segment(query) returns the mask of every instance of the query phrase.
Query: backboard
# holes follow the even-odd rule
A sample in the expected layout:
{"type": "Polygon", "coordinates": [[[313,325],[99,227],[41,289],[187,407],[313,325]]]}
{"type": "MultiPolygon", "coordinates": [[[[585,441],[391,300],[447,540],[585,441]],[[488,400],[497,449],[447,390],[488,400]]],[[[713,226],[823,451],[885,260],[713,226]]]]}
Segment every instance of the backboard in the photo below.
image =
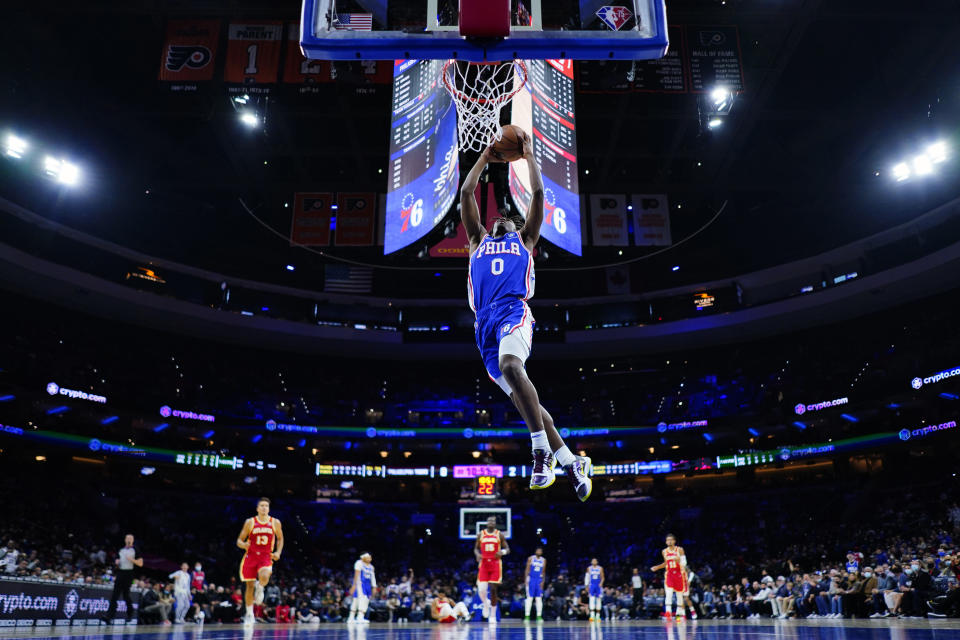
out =
{"type": "Polygon", "coordinates": [[[306,58],[327,60],[456,59],[476,62],[527,59],[643,60],[660,58],[667,52],[668,40],[664,0],[511,0],[510,37],[478,41],[461,37],[459,31],[459,0],[303,0],[301,21],[301,47],[306,58]]]}
{"type": "Polygon", "coordinates": [[[459,539],[464,540],[474,540],[485,525],[488,516],[494,516],[497,521],[497,528],[503,532],[504,538],[512,539],[512,513],[510,508],[506,507],[483,508],[461,507],[460,513],[459,539]]]}

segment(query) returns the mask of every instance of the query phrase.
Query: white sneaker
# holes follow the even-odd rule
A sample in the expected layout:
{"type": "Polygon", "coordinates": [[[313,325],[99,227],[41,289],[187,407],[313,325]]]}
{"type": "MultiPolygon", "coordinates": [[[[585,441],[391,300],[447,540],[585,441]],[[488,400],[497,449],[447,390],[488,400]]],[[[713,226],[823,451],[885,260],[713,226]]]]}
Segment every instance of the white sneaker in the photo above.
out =
{"type": "Polygon", "coordinates": [[[254,616],[250,615],[246,615],[241,618],[241,620],[242,624],[247,625],[252,625],[256,622],[254,616]]]}
{"type": "Polygon", "coordinates": [[[362,625],[366,625],[370,624],[370,623],[369,619],[365,618],[360,618],[357,622],[357,623],[362,625]]]}
{"type": "Polygon", "coordinates": [[[550,451],[542,450],[534,450],[532,471],[529,485],[531,490],[543,490],[553,485],[555,481],[556,477],[554,469],[556,465],[556,460],[554,456],[550,451]]]}
{"type": "Polygon", "coordinates": [[[592,462],[591,458],[583,456],[575,456],[575,461],[563,468],[581,502],[585,502],[590,496],[592,492],[592,481],[589,477],[592,470],[592,462]]]}
{"type": "Polygon", "coordinates": [[[482,617],[485,619],[489,618],[491,613],[491,608],[489,604],[490,603],[484,603],[482,607],[482,617]]]}
{"type": "Polygon", "coordinates": [[[258,580],[256,583],[255,581],[254,598],[254,604],[258,605],[263,604],[264,598],[264,589],[258,580]]]}

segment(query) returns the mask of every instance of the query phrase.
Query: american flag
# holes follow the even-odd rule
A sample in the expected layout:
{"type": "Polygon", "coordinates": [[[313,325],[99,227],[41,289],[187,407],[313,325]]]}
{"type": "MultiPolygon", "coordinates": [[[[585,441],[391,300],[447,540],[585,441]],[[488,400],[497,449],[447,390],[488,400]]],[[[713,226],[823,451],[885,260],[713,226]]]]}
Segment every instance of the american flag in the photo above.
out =
{"type": "Polygon", "coordinates": [[[341,293],[370,293],[372,284],[373,272],[370,267],[360,267],[344,265],[327,265],[324,271],[325,291],[341,293]]]}
{"type": "Polygon", "coordinates": [[[338,14],[336,21],[333,22],[334,29],[342,30],[365,31],[372,31],[372,14],[368,13],[348,13],[346,14],[338,14]]]}

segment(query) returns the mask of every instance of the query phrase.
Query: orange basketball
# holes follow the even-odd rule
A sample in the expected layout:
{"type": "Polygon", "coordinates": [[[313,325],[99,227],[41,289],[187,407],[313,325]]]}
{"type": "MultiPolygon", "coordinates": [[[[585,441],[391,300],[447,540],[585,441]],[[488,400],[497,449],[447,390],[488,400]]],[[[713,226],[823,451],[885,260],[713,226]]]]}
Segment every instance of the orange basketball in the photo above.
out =
{"type": "Polygon", "coordinates": [[[505,162],[512,162],[521,159],[523,155],[523,143],[522,141],[524,133],[522,129],[515,125],[506,125],[502,127],[502,136],[500,140],[492,145],[492,155],[499,160],[505,162]]]}

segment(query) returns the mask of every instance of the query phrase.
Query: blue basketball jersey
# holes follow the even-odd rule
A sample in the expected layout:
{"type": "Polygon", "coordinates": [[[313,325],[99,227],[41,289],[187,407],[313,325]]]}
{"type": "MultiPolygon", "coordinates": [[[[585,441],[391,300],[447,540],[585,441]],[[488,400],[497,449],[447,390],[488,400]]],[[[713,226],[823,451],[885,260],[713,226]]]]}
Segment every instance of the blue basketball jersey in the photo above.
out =
{"type": "Polygon", "coordinates": [[[357,560],[353,568],[360,571],[359,593],[353,595],[364,595],[369,597],[373,593],[373,589],[376,585],[375,574],[373,565],[365,563],[361,560],[357,560]]]}
{"type": "Polygon", "coordinates": [[[602,568],[599,566],[590,566],[588,569],[589,580],[589,584],[591,591],[598,590],[600,586],[602,568]]]}
{"type": "Polygon", "coordinates": [[[526,249],[519,232],[510,232],[497,239],[487,235],[482,239],[477,249],[471,254],[468,275],[468,297],[471,309],[476,312],[495,302],[510,298],[527,300],[533,297],[535,284],[534,265],[532,253],[526,249]]]}
{"type": "Polygon", "coordinates": [[[531,557],[530,572],[530,582],[539,584],[542,580],[545,561],[543,557],[533,556],[531,557]]]}

